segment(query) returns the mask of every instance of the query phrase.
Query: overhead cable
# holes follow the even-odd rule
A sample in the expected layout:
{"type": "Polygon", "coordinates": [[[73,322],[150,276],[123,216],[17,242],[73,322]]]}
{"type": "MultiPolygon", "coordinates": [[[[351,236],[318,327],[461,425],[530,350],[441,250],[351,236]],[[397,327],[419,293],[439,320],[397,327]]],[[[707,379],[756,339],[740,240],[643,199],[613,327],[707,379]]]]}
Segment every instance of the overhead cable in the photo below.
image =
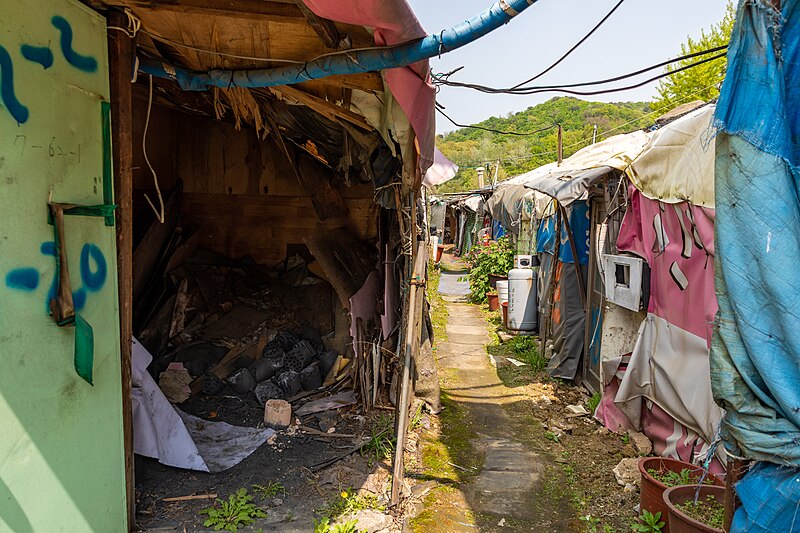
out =
{"type": "Polygon", "coordinates": [[[512,87],[512,89],[518,88],[545,75],[558,65],[564,60],[586,41],[594,32],[602,26],[621,5],[625,0],[620,0],[591,30],[563,55],[551,65],[536,75],[512,87]]]}
{"type": "MultiPolygon", "coordinates": [[[[688,54],[652,65],[626,74],[604,79],[586,82],[557,85],[550,85],[509,88],[505,89],[448,80],[449,73],[445,75],[433,75],[434,81],[439,85],[467,88],[491,94],[534,94],[542,92],[562,92],[561,89],[566,89],[596,85],[602,85],[634,77],[659,68],[690,59],[726,50],[728,45],[724,45],[688,54]]],[[[646,84],[679,71],[684,70],[703,63],[724,57],[724,53],[676,69],[668,70],[661,75],[650,79],[643,83],[646,84]]],[[[619,88],[618,90],[627,90],[627,88],[619,88]]]]}
{"type": "Polygon", "coordinates": [[[477,125],[468,125],[460,124],[455,121],[443,111],[441,106],[437,104],[436,110],[455,126],[462,128],[476,129],[493,133],[505,135],[524,136],[530,136],[556,128],[559,125],[555,124],[529,132],[502,131],[477,125]]]}

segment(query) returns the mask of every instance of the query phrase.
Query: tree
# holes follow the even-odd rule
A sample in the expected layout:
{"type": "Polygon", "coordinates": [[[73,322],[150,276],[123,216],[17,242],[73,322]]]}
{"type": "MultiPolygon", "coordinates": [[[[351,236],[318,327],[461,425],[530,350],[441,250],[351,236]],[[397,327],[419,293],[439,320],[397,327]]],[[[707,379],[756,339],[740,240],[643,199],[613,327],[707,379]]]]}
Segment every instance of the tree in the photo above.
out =
{"type": "MultiPolygon", "coordinates": [[[[724,77],[727,64],[727,58],[723,57],[680,72],[675,72],[678,68],[686,66],[708,57],[713,57],[714,53],[706,56],[702,56],[684,60],[672,66],[668,66],[665,71],[674,73],[662,79],[657,89],[659,94],[654,100],[653,109],[666,111],[676,106],[695,100],[711,101],[719,96],[719,87],[724,77]]],[[[733,4],[729,0],[723,19],[707,31],[703,30],[699,39],[688,38],[686,43],[681,45],[681,55],[686,55],[716,47],[726,45],[729,41],[735,20],[735,10],[733,4]]]]}

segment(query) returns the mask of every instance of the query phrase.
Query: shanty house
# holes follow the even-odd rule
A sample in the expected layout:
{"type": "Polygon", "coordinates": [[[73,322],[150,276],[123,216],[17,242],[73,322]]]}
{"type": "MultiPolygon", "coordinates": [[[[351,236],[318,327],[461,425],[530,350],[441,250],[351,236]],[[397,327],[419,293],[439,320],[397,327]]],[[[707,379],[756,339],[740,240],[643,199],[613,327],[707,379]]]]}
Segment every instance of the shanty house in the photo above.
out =
{"type": "Polygon", "coordinates": [[[292,332],[294,342],[308,341],[318,354],[334,351],[333,381],[343,390],[356,390],[363,409],[396,404],[409,379],[400,352],[420,325],[421,304],[409,298],[408,282],[425,264],[416,242],[417,192],[433,159],[433,88],[427,81],[427,61],[406,67],[261,88],[192,85],[191,76],[303,65],[313,59],[410,41],[425,35],[406,2],[305,1],[101,0],[4,0],[0,16],[0,207],[0,350],[6,367],[0,375],[0,527],[14,531],[123,531],[133,526],[134,451],[137,402],[136,389],[147,372],[132,362],[132,346],[141,344],[153,360],[150,380],[177,362],[194,398],[208,381],[223,380],[247,357],[254,364],[278,332],[292,332]],[[186,356],[202,347],[209,360],[186,356]]]}

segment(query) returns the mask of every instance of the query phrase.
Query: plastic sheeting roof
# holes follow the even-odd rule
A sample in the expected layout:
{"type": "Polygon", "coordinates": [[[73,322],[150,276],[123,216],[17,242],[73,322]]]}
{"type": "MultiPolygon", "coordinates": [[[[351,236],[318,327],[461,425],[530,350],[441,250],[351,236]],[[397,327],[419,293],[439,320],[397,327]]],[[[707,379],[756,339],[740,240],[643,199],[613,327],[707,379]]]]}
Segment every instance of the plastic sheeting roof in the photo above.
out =
{"type": "Polygon", "coordinates": [[[714,165],[715,153],[712,123],[716,105],[709,105],[698,109],[670,123],[651,134],[650,142],[640,155],[635,159],[626,171],[631,181],[646,197],[668,203],[687,201],[695,205],[713,208],[715,204],[714,199],[714,165]]]}
{"type": "Polygon", "coordinates": [[[714,148],[712,122],[715,106],[708,105],[694,111],[653,132],[638,131],[615,136],[580,150],[560,164],[551,163],[503,182],[499,188],[521,185],[548,195],[567,205],[582,197],[590,185],[612,170],[625,171],[632,182],[646,197],[668,203],[688,202],[705,207],[714,207],[714,148]]]}

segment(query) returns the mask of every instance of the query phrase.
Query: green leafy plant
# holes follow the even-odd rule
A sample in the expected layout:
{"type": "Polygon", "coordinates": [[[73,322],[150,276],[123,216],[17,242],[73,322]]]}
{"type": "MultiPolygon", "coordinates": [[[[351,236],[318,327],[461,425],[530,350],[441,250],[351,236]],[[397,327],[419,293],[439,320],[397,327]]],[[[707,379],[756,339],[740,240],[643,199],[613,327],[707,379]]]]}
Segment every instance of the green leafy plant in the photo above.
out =
{"type": "Polygon", "coordinates": [[[360,533],[357,527],[357,520],[352,520],[342,524],[338,524],[330,525],[330,519],[326,517],[318,521],[314,520],[314,533],[360,533]]]}
{"type": "Polygon", "coordinates": [[[723,503],[718,501],[713,495],[708,495],[704,500],[700,499],[697,501],[690,500],[682,504],[676,504],[675,506],[688,516],[713,528],[722,529],[724,522],[724,515],[725,509],[723,503]]]}
{"type": "Polygon", "coordinates": [[[538,342],[536,337],[519,335],[511,338],[509,344],[515,355],[524,362],[528,364],[534,373],[542,371],[547,367],[548,361],[540,354],[538,342]]]}
{"type": "Polygon", "coordinates": [[[586,405],[587,410],[592,414],[594,414],[601,400],[601,394],[598,392],[596,392],[587,400],[586,405]]]}
{"type": "Polygon", "coordinates": [[[486,246],[476,246],[466,254],[464,259],[469,266],[470,300],[474,303],[481,303],[486,301],[486,292],[490,290],[489,276],[492,274],[505,275],[513,268],[514,260],[514,252],[510,239],[503,237],[496,241],[492,241],[486,246]]]}
{"type": "Polygon", "coordinates": [[[598,527],[601,522],[601,518],[594,517],[590,514],[578,517],[580,521],[586,522],[587,531],[591,533],[598,533],[598,527]]]}
{"type": "Polygon", "coordinates": [[[200,513],[208,516],[204,522],[204,527],[212,527],[215,531],[219,531],[223,530],[235,533],[241,527],[253,524],[257,518],[264,518],[268,515],[253,503],[253,497],[247,493],[247,489],[241,488],[233,494],[229,495],[228,500],[217,499],[215,506],[200,511],[200,513]]]}
{"type": "Polygon", "coordinates": [[[546,432],[545,433],[545,438],[550,441],[558,443],[560,443],[560,438],[558,434],[554,432],[548,431],[546,432]]]}
{"type": "Polygon", "coordinates": [[[324,519],[334,520],[338,517],[363,510],[370,509],[383,512],[386,508],[380,502],[376,496],[368,494],[360,495],[349,489],[340,492],[337,497],[330,501],[321,509],[316,512],[324,519]]]}
{"type": "Polygon", "coordinates": [[[379,462],[392,456],[394,452],[396,444],[396,438],[394,434],[394,425],[392,417],[387,415],[382,415],[371,428],[371,435],[369,440],[362,445],[360,452],[362,456],[367,458],[370,466],[375,462],[379,462]]]}
{"type": "MultiPolygon", "coordinates": [[[[663,469],[664,470],[649,469],[647,470],[648,474],[668,487],[694,484],[699,483],[699,479],[693,479],[692,472],[688,469],[684,468],[679,472],[663,469]]],[[[703,484],[712,485],[714,481],[709,477],[705,477],[703,480],[703,484]]]]}
{"type": "Polygon", "coordinates": [[[252,487],[253,491],[257,493],[262,499],[270,499],[280,495],[286,495],[286,490],[283,484],[278,481],[269,481],[266,485],[254,484],[252,487]]]}
{"type": "Polygon", "coordinates": [[[620,434],[620,439],[624,445],[625,445],[629,444],[630,440],[630,436],[626,433],[625,433],[621,435],[620,434]]]}
{"type": "Polygon", "coordinates": [[[647,510],[643,510],[642,515],[640,515],[638,521],[631,525],[631,529],[636,533],[660,533],[663,529],[665,525],[665,522],[661,521],[661,512],[657,512],[654,514],[647,510]]]}

